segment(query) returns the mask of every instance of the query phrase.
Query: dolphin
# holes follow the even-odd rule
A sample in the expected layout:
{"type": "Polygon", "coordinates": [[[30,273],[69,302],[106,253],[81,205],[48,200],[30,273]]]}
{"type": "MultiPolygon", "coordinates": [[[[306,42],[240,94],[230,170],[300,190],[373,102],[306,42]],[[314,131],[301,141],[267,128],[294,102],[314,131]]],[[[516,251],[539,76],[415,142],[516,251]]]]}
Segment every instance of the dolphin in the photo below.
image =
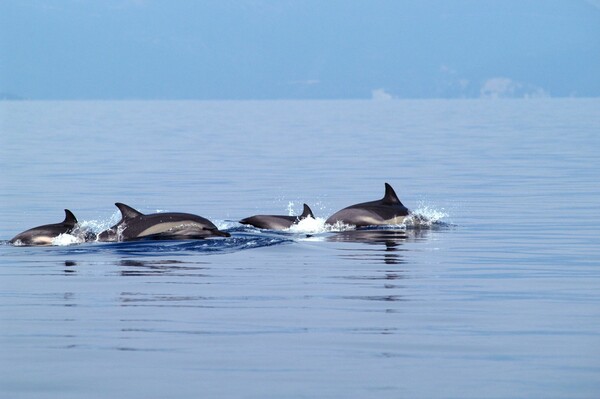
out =
{"type": "Polygon", "coordinates": [[[159,213],[146,215],[129,206],[122,203],[115,203],[123,216],[117,224],[106,230],[98,234],[97,241],[127,241],[141,239],[201,239],[211,237],[230,237],[229,233],[221,231],[211,222],[207,219],[196,215],[185,213],[159,213]]]}
{"type": "Polygon", "coordinates": [[[332,225],[339,221],[345,224],[361,227],[375,225],[380,225],[401,224],[411,212],[401,203],[392,187],[387,183],[385,183],[385,196],[380,200],[361,203],[349,206],[335,213],[326,220],[326,223],[332,225]]]}
{"type": "Polygon", "coordinates": [[[282,230],[290,227],[294,224],[308,217],[314,218],[312,211],[307,204],[303,204],[303,214],[296,216],[274,215],[257,215],[245,218],[239,221],[239,223],[251,225],[255,227],[263,229],[282,230]]]}
{"type": "Polygon", "coordinates": [[[65,209],[65,219],[60,223],[44,225],[32,228],[20,233],[9,241],[11,244],[24,245],[48,245],[52,244],[53,239],[57,237],[61,234],[70,233],[76,228],[78,222],[71,210],[65,209]]]}

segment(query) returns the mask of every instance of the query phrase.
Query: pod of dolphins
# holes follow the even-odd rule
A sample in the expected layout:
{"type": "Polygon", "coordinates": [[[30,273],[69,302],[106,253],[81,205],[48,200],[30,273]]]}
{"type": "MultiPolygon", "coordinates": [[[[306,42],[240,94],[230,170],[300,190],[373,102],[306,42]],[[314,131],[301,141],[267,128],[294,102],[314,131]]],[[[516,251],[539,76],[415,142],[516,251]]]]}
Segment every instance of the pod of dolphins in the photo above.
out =
{"type": "MultiPolygon", "coordinates": [[[[108,242],[127,241],[145,239],[165,240],[182,239],[202,239],[212,237],[230,237],[229,233],[219,230],[210,220],[194,214],[170,212],[164,213],[144,214],[129,206],[122,203],[115,203],[121,214],[121,219],[117,224],[98,234],[92,234],[85,239],[91,241],[108,242]]],[[[326,220],[327,224],[333,225],[339,223],[361,227],[383,225],[401,224],[410,212],[401,202],[393,189],[389,184],[385,182],[385,193],[382,199],[352,205],[342,209],[332,215],[326,220]]],[[[79,226],[76,218],[72,212],[65,208],[65,219],[60,223],[44,225],[32,228],[18,234],[9,241],[11,244],[24,245],[50,245],[56,237],[62,234],[69,234],[75,231],[79,226]]],[[[239,220],[240,224],[251,225],[260,229],[281,230],[286,229],[308,217],[315,218],[308,205],[304,204],[303,214],[297,216],[271,215],[256,215],[239,220]]]]}

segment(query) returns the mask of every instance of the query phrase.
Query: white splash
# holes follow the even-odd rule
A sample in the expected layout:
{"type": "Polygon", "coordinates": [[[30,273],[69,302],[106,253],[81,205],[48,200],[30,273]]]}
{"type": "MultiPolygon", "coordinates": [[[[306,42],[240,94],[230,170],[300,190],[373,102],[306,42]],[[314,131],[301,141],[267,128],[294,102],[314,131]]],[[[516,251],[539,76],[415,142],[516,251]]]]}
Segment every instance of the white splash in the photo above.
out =
{"type": "Polygon", "coordinates": [[[405,218],[404,223],[405,226],[419,228],[427,228],[441,222],[442,219],[449,216],[447,212],[445,212],[444,208],[438,209],[432,207],[428,205],[421,203],[418,208],[411,212],[409,216],[405,218]]]}
{"type": "Polygon", "coordinates": [[[97,233],[98,233],[107,229],[111,227],[112,225],[109,220],[85,220],[87,221],[83,221],[79,222],[80,229],[86,231],[91,231],[97,233]]]}
{"type": "Polygon", "coordinates": [[[109,219],[96,219],[81,221],[79,223],[80,229],[86,231],[91,231],[95,233],[99,233],[117,224],[121,218],[121,214],[118,210],[113,213],[109,219]]]}
{"type": "Polygon", "coordinates": [[[234,228],[239,227],[240,223],[236,221],[226,220],[213,220],[212,219],[213,225],[214,223],[218,230],[225,230],[234,228]]]}
{"type": "Polygon", "coordinates": [[[295,216],[294,209],[295,203],[293,201],[289,201],[287,207],[288,216],[295,216]]]}
{"type": "Polygon", "coordinates": [[[357,226],[349,224],[346,224],[341,221],[335,221],[337,222],[332,225],[328,224],[326,225],[329,232],[339,232],[351,230],[355,230],[357,226]]]}
{"type": "Polygon", "coordinates": [[[52,239],[52,244],[50,245],[60,246],[64,246],[76,244],[83,243],[85,240],[81,238],[67,233],[63,233],[52,239]]]}
{"type": "Polygon", "coordinates": [[[335,225],[330,225],[325,223],[326,219],[318,217],[317,218],[307,217],[294,224],[288,229],[285,230],[292,233],[305,234],[316,234],[330,232],[337,232],[342,231],[351,230],[355,228],[355,226],[345,224],[338,221],[335,225]]]}
{"type": "Polygon", "coordinates": [[[317,218],[315,219],[311,217],[307,217],[294,224],[285,230],[292,233],[313,234],[320,233],[325,231],[325,220],[321,218],[317,218]]]}

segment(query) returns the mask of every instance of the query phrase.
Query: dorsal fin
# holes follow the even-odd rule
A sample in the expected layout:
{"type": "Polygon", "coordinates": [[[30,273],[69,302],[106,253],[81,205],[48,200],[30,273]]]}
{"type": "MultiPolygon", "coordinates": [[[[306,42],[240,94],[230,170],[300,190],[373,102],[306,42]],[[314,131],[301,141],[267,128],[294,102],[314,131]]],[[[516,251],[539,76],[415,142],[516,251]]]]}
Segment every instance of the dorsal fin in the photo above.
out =
{"type": "Polygon", "coordinates": [[[135,209],[125,204],[121,203],[115,203],[122,215],[122,221],[128,220],[134,218],[141,216],[143,216],[143,214],[135,209]]]}
{"type": "Polygon", "coordinates": [[[387,183],[385,183],[385,194],[382,200],[383,203],[389,205],[394,205],[398,204],[403,206],[403,205],[396,194],[393,188],[387,183]]]}
{"type": "Polygon", "coordinates": [[[62,224],[68,225],[72,227],[76,225],[78,222],[76,218],[72,212],[70,210],[66,209],[65,210],[65,218],[62,224]]]}
{"type": "Polygon", "coordinates": [[[310,217],[314,219],[315,218],[312,211],[308,205],[307,204],[303,204],[303,213],[298,217],[302,219],[310,216],[310,217]]]}

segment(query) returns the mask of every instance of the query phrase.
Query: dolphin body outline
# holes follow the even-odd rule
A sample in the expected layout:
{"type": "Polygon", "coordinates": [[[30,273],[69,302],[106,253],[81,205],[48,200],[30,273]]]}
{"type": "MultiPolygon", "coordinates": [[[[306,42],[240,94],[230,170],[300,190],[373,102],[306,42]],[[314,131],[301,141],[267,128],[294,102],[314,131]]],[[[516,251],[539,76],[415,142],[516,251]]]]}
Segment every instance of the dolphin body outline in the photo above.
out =
{"type": "Polygon", "coordinates": [[[402,204],[391,185],[385,182],[385,194],[382,199],[363,203],[355,204],[342,209],[332,215],[326,220],[326,224],[332,225],[338,222],[358,227],[362,227],[378,225],[387,225],[402,224],[405,218],[410,214],[410,210],[402,204]]]}
{"type": "Polygon", "coordinates": [[[54,224],[49,224],[35,227],[22,232],[18,234],[9,241],[9,243],[19,245],[51,245],[54,238],[58,237],[61,234],[71,233],[78,225],[78,221],[74,215],[70,210],[65,209],[65,218],[62,222],[54,224]]]}
{"type": "Polygon", "coordinates": [[[118,241],[127,241],[143,239],[202,239],[212,237],[231,237],[229,233],[220,230],[209,220],[195,214],[170,212],[150,214],[144,214],[125,204],[121,203],[115,203],[122,215],[121,220],[116,224],[110,228],[98,234],[97,241],[107,242],[118,241]]]}
{"type": "Polygon", "coordinates": [[[277,215],[256,215],[242,219],[238,223],[250,225],[258,228],[276,230],[283,230],[288,228],[302,220],[308,217],[314,218],[313,212],[307,204],[303,204],[303,213],[297,216],[277,215]]]}

